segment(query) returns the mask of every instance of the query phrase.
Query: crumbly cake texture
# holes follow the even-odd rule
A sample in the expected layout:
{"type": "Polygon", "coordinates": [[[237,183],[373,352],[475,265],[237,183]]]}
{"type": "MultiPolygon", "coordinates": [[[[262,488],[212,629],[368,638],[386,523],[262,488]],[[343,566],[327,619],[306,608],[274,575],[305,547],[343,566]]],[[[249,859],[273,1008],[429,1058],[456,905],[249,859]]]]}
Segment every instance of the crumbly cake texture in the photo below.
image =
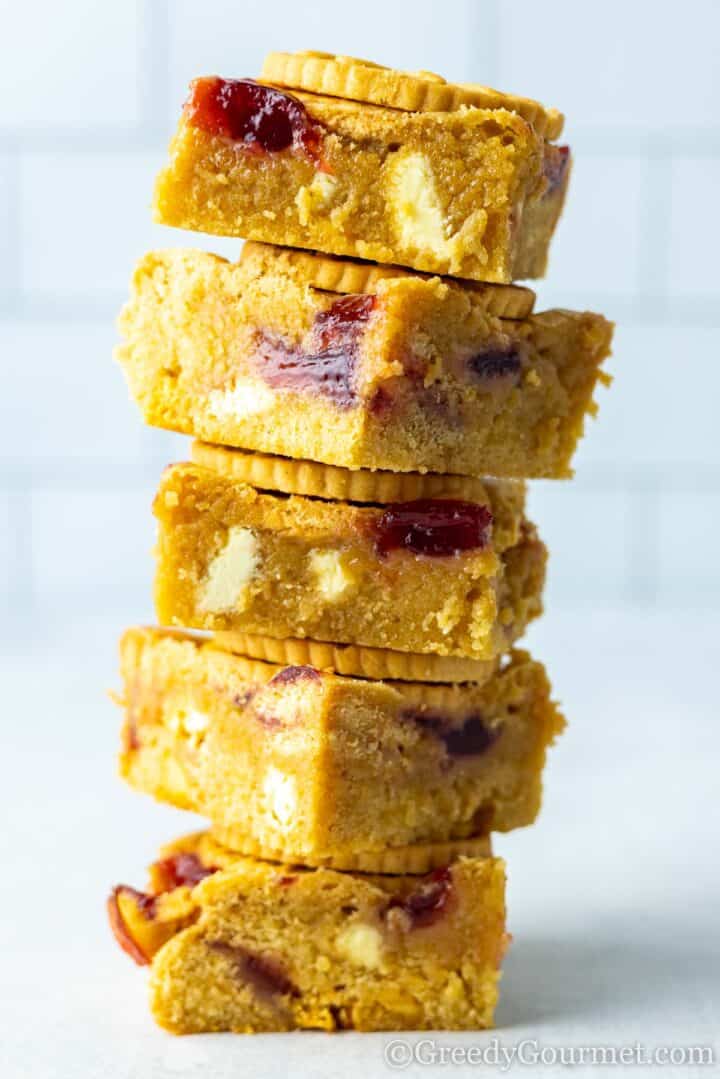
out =
{"type": "Polygon", "coordinates": [[[224,1031],[243,1033],[307,1029],[334,1030],[483,1029],[492,1025],[501,962],[509,939],[505,931],[504,863],[491,857],[457,860],[428,876],[364,875],[275,864],[232,855],[205,834],[189,836],[164,849],[152,869],[147,893],[122,885],[113,890],[107,908],[119,945],[141,965],[150,965],[150,1000],[152,1012],[159,1025],[176,1034],[224,1031]]]}
{"type": "Polygon", "coordinates": [[[276,666],[225,652],[206,640],[161,630],[135,629],[126,632],[121,645],[122,698],[125,712],[120,771],[130,784],[155,797],[206,816],[225,844],[245,854],[306,864],[398,872],[429,869],[448,858],[444,844],[531,824],[540,808],[542,772],[547,748],[563,727],[543,666],[519,650],[483,684],[444,685],[381,682],[342,677],[307,666],[276,666]]]}
{"type": "Polygon", "coordinates": [[[267,493],[198,465],[182,464],[166,468],[154,505],[158,528],[155,600],[158,621],[162,625],[340,642],[411,652],[490,659],[502,652],[521,634],[529,620],[540,613],[546,550],[522,515],[522,495],[515,484],[487,483],[484,503],[442,499],[372,506],[267,493]]]}
{"type": "Polygon", "coordinates": [[[487,289],[407,273],[375,278],[368,293],[333,293],[313,287],[309,255],[301,262],[277,248],[267,247],[238,265],[199,251],[175,250],[147,254],[136,269],[130,298],[119,323],[124,340],[116,354],[147,423],[194,435],[203,441],[349,468],[523,478],[571,476],[571,460],[587,414],[594,414],[593,393],[598,381],[608,381],[600,367],[609,353],[613,326],[599,315],[556,310],[514,320],[490,314],[487,289]]]}
{"type": "Polygon", "coordinates": [[[415,269],[491,282],[506,282],[544,276],[550,241],[564,202],[570,170],[569,150],[546,141],[524,117],[505,107],[478,107],[468,104],[449,111],[410,111],[291,89],[280,90],[265,83],[214,78],[195,79],[170,148],[170,161],[156,181],[154,208],[156,221],[178,227],[409,266],[415,269]]]}

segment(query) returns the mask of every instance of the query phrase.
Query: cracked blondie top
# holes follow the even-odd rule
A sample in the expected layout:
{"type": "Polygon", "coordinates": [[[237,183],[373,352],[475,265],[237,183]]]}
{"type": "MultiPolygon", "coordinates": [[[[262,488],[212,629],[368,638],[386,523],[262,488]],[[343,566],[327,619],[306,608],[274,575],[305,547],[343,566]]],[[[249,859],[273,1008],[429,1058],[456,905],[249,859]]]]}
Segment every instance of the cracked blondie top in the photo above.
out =
{"type": "MultiPolygon", "coordinates": [[[[347,99],[342,85],[336,96],[328,96],[327,81],[318,84],[319,93],[306,92],[311,83],[286,66],[286,82],[299,83],[303,88],[250,79],[200,78],[194,80],[170,149],[170,161],[158,178],[155,191],[155,218],[161,223],[214,234],[234,236],[409,266],[416,269],[485,281],[506,282],[544,275],[549,244],[563,204],[570,170],[568,147],[553,144],[540,133],[544,111],[538,106],[529,120],[518,99],[467,94],[464,101],[437,101],[435,111],[403,108],[397,80],[387,82],[382,105],[372,91],[347,99]]],[[[552,133],[560,128],[554,120],[544,128],[552,133]]],[[[276,80],[281,73],[270,64],[270,73],[276,80]]]]}
{"type": "Polygon", "coordinates": [[[530,290],[459,282],[253,244],[238,265],[199,251],[175,250],[147,254],[135,271],[131,297],[119,321],[124,340],[116,353],[147,423],[188,433],[206,441],[346,467],[504,477],[564,477],[571,474],[571,460],[587,414],[594,413],[593,393],[609,350],[613,326],[599,315],[556,310],[533,315],[530,290]]]}
{"type": "Polygon", "coordinates": [[[150,966],[150,1005],[158,1024],[177,1034],[223,1031],[242,1033],[299,1029],[341,1030],[482,1029],[491,1026],[497,997],[500,965],[506,946],[503,861],[490,857],[458,859],[426,876],[366,875],[269,863],[233,855],[205,834],[189,836],[165,848],[151,869],[149,888],[145,893],[122,884],[113,889],[107,905],[110,924],[120,946],[137,964],[150,966]]]}
{"type": "Polygon", "coordinates": [[[247,854],[307,864],[389,871],[425,870],[447,859],[448,847],[459,841],[530,824],[539,812],[545,751],[563,727],[544,669],[524,652],[516,652],[481,684],[442,685],[412,682],[382,682],[343,677],[311,666],[278,666],[225,652],[212,643],[187,634],[141,628],[128,630],[121,643],[122,701],[125,713],[120,771],[132,786],[157,798],[204,815],[229,847],[247,854]]]}
{"type": "Polygon", "coordinates": [[[484,501],[449,498],[421,499],[384,505],[365,505],[263,491],[206,466],[182,464],[166,468],[154,505],[158,528],[155,602],[160,625],[250,633],[391,648],[398,651],[490,659],[520,636],[529,620],[540,614],[546,550],[523,517],[524,490],[520,484],[496,482],[484,484],[484,501]]]}

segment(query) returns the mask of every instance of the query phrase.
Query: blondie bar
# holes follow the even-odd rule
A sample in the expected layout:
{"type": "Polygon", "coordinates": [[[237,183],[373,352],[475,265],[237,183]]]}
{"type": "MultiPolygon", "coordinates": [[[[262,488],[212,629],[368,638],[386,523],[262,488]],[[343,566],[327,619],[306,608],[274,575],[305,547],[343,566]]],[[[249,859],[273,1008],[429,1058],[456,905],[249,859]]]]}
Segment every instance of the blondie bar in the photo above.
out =
{"type": "Polygon", "coordinates": [[[147,893],[120,884],[107,901],[110,923],[120,946],[140,965],[150,965],[151,1010],[159,1025],[177,1034],[222,1031],[242,1033],[299,1029],[341,1030],[476,1029],[491,1027],[498,989],[499,969],[506,946],[503,861],[489,857],[456,860],[427,876],[364,875],[275,864],[232,855],[204,833],[183,839],[164,849],[152,869],[147,893]]]}
{"type": "Polygon", "coordinates": [[[482,684],[440,685],[347,678],[309,666],[277,666],[229,653],[192,635],[149,629],[131,629],[121,643],[122,700],[125,713],[120,772],[135,788],[206,816],[226,845],[245,854],[306,864],[385,871],[427,869],[446,859],[448,843],[530,824],[539,812],[545,751],[563,725],[542,666],[518,650],[482,684]]]}
{"type": "Polygon", "coordinates": [[[159,521],[155,597],[157,616],[162,625],[344,642],[409,652],[488,659],[502,652],[540,612],[546,550],[523,518],[524,487],[511,482],[487,482],[481,501],[452,498],[421,499],[384,505],[365,505],[263,491],[214,469],[190,463],[166,468],[155,502],[155,514],[159,521]]]}
{"type": "Polygon", "coordinates": [[[178,250],[150,253],[138,265],[120,326],[124,339],[116,353],[146,421],[215,443],[357,468],[511,477],[566,477],[587,413],[594,413],[593,393],[610,348],[612,325],[599,315],[556,310],[532,315],[533,294],[529,290],[431,278],[392,267],[377,267],[259,244],[248,244],[238,265],[199,251],[178,250]]]}
{"type": "MultiPolygon", "coordinates": [[[[385,101],[361,86],[351,71],[336,93],[295,66],[270,56],[265,81],[211,77],[195,79],[170,149],[170,162],[157,179],[154,217],[162,223],[214,234],[236,236],[362,258],[478,280],[503,282],[544,275],[550,241],[564,201],[570,168],[568,147],[553,145],[540,132],[560,133],[560,116],[528,101],[525,119],[521,99],[454,86],[455,99],[434,100],[432,112],[402,106],[401,82],[414,77],[387,70],[385,101]]],[[[356,72],[381,70],[356,61],[356,72]]]]}

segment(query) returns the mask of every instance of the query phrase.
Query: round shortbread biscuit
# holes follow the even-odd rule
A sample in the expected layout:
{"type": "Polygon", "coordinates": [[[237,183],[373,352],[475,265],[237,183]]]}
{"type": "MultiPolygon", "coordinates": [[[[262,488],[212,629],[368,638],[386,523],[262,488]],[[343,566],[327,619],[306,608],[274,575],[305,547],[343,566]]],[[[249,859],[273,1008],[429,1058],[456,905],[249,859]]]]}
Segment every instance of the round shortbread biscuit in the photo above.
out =
{"type": "MultiPolygon", "coordinates": [[[[375,293],[380,281],[396,278],[416,278],[429,279],[434,275],[391,265],[383,265],[267,244],[255,241],[245,241],[239,261],[244,265],[252,265],[259,273],[285,267],[300,275],[307,284],[320,290],[342,294],[375,293]]],[[[487,284],[454,278],[447,279],[450,284],[467,289],[482,302],[488,313],[500,318],[513,320],[527,318],[532,314],[536,297],[532,289],[523,286],[487,284]]]]}
{"type": "Polygon", "coordinates": [[[502,92],[474,83],[449,83],[436,73],[421,71],[413,73],[400,71],[357,58],[310,51],[293,53],[271,52],[265,58],[261,76],[263,80],[283,87],[412,112],[452,112],[466,106],[487,109],[504,109],[516,113],[533,126],[538,135],[550,140],[560,136],[565,118],[558,110],[545,107],[534,100],[502,92]]]}
{"type": "Polygon", "coordinates": [[[315,857],[283,850],[271,849],[233,828],[212,827],[213,839],[225,848],[243,856],[286,864],[295,864],[313,868],[323,867],[346,871],[388,875],[421,875],[452,862],[461,856],[472,857],[485,857],[493,855],[490,836],[480,836],[364,852],[350,851],[346,853],[321,857],[315,857]]]}
{"type": "Polygon", "coordinates": [[[298,460],[195,441],[192,446],[191,455],[193,462],[229,478],[263,490],[340,501],[380,505],[426,498],[452,497],[479,503],[491,502],[486,485],[480,479],[449,474],[394,473],[386,471],[351,470],[306,460],[298,460]]]}
{"type": "MultiPolygon", "coordinates": [[[[483,683],[491,677],[498,665],[496,660],[483,661],[453,656],[424,655],[356,645],[343,645],[306,639],[280,639],[234,631],[223,631],[214,634],[213,641],[220,648],[238,655],[280,666],[310,666],[343,676],[367,679],[416,683],[419,691],[424,688],[429,691],[439,688],[438,684],[483,683]],[[423,683],[434,684],[423,687],[423,683]]],[[[438,703],[434,696],[433,703],[438,703]]]]}

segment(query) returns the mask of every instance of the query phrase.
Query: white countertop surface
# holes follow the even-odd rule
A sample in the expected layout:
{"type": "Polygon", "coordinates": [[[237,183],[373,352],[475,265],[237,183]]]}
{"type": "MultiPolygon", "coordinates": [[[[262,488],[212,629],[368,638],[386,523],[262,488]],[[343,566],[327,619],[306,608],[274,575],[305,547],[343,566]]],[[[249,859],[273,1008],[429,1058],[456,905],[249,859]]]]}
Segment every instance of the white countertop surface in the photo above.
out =
{"type": "MultiPolygon", "coordinates": [[[[720,653],[716,618],[710,616],[600,611],[592,618],[549,612],[530,635],[534,653],[547,662],[571,725],[551,757],[544,811],[536,827],[497,839],[497,851],[508,859],[510,928],[515,938],[506,963],[496,1033],[409,1035],[405,1039],[417,1055],[403,1074],[479,1074],[479,1065],[439,1063],[440,1047],[517,1047],[530,1041],[552,1052],[568,1046],[714,1047],[715,1067],[663,1067],[665,1075],[709,1075],[720,1067],[720,783],[720,710],[717,685],[720,653]],[[418,1063],[435,1053],[435,1065],[418,1063]]],[[[143,974],[115,947],[105,923],[104,900],[111,882],[140,882],[158,844],[195,827],[195,820],[131,793],[113,776],[119,718],[103,691],[115,684],[115,639],[121,627],[100,620],[36,640],[32,650],[16,640],[2,658],[5,713],[2,779],[4,807],[1,937],[0,1076],[5,1079],[111,1079],[170,1077],[375,1076],[389,1073],[382,1054],[394,1035],[320,1035],[171,1037],[155,1028],[146,1009],[143,974]]],[[[567,1068],[537,1065],[528,1074],[561,1075],[567,1068]]],[[[598,1068],[577,1066],[573,1075],[598,1074],[598,1068]]]]}

